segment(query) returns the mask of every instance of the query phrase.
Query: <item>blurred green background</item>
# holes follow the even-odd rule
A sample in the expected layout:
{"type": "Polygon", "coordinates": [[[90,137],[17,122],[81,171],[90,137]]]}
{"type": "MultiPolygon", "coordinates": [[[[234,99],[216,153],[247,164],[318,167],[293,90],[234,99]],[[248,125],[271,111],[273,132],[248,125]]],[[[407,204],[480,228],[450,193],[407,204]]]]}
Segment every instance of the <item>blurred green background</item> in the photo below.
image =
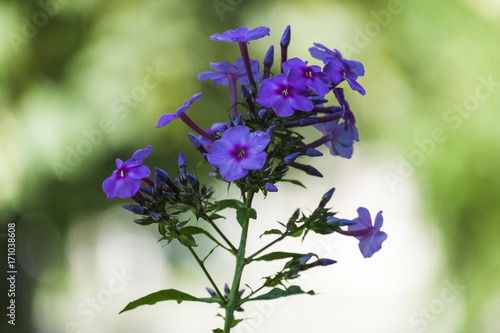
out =
{"type": "MultiPolygon", "coordinates": [[[[118,208],[126,200],[107,201],[100,184],[114,170],[114,158],[128,159],[134,151],[151,144],[155,149],[147,164],[174,171],[178,148],[184,151],[194,167],[199,158],[186,140],[187,128],[179,123],[160,130],[153,127],[161,113],[172,112],[196,92],[203,91],[203,105],[189,115],[204,127],[226,119],[229,91],[195,79],[198,74],[209,69],[208,62],[233,61],[239,56],[236,46],[210,41],[207,36],[245,25],[251,28],[263,25],[271,27],[271,37],[250,44],[250,57],[262,59],[270,43],[278,44],[282,32],[288,23],[293,27],[289,55],[310,59],[306,51],[314,41],[339,50],[347,57],[364,63],[367,75],[360,80],[368,95],[349,94],[364,144],[377,143],[385,148],[379,157],[389,161],[379,175],[391,193],[396,193],[410,182],[416,184],[422,228],[431,225],[438,229],[444,261],[437,279],[427,284],[438,291],[444,277],[465,284],[457,326],[440,328],[440,332],[500,332],[494,313],[500,312],[500,208],[499,202],[500,132],[495,126],[500,120],[498,109],[500,102],[500,3],[496,0],[307,1],[246,1],[242,0],[190,1],[142,1],[21,0],[0,2],[0,168],[1,246],[5,252],[7,222],[17,222],[18,302],[16,327],[8,325],[2,313],[1,332],[90,332],[85,325],[76,328],[64,313],[65,308],[77,309],[80,301],[100,290],[88,286],[89,279],[102,286],[110,279],[99,275],[97,267],[108,264],[105,260],[88,269],[91,258],[99,257],[100,227],[114,218],[140,235],[145,229],[132,225],[130,216],[118,208]],[[43,294],[57,294],[58,304],[47,301],[43,294]],[[87,277],[76,283],[69,275],[76,273],[87,277]]],[[[174,246],[160,255],[181,276],[187,274],[183,256],[174,246]]],[[[96,332],[126,332],[114,325],[122,318],[112,315],[96,332]]],[[[422,332],[429,328],[411,321],[411,311],[401,321],[408,324],[407,332],[422,332]]],[[[407,262],[414,261],[411,241],[399,250],[407,262]]],[[[416,310],[430,298],[398,301],[416,310]]],[[[6,300],[7,280],[2,279],[2,300],[6,300]]],[[[82,310],[79,317],[91,320],[91,313],[82,310]]],[[[131,300],[143,295],[125,294],[124,299],[131,300]]],[[[152,231],[146,241],[156,241],[152,231]]],[[[157,267],[160,276],[166,267],[157,267]]],[[[166,328],[164,332],[182,332],[166,328]]],[[[430,327],[436,320],[426,320],[430,327]]]]}

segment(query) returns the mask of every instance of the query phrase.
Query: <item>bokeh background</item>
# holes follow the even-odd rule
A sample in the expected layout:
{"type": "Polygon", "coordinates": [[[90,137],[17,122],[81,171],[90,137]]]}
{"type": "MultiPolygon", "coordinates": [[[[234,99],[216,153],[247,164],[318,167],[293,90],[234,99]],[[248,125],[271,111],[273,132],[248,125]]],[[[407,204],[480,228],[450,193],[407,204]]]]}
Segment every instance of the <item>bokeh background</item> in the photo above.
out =
{"type": "MultiPolygon", "coordinates": [[[[277,46],[285,26],[292,25],[290,55],[312,60],[306,51],[315,41],[340,50],[345,56],[363,62],[367,75],[359,80],[367,91],[366,97],[350,91],[347,96],[356,115],[361,139],[351,161],[324,156],[317,166],[326,177],[318,180],[296,173],[308,189],[282,185],[279,192],[257,203],[260,218],[252,232],[256,236],[276,220],[286,220],[296,208],[314,208],[320,196],[334,185],[337,189],[332,204],[345,218],[354,218],[358,206],[384,211],[384,230],[390,235],[380,252],[367,261],[361,257],[355,241],[338,236],[283,244],[282,249],[312,250],[340,261],[336,265],[308,272],[300,281],[305,288],[315,288],[318,296],[297,296],[274,303],[249,305],[241,316],[253,317],[238,332],[465,332],[500,332],[500,207],[499,202],[500,134],[498,130],[500,97],[500,1],[494,0],[246,1],[242,0],[144,1],[21,0],[0,2],[0,236],[2,271],[6,272],[6,224],[16,223],[17,260],[16,303],[16,327],[6,324],[7,282],[1,278],[2,310],[1,332],[65,333],[74,332],[208,332],[222,324],[215,305],[163,303],[117,315],[128,302],[159,289],[177,288],[202,297],[206,283],[191,257],[175,244],[164,248],[153,229],[137,226],[121,207],[127,200],[106,200],[100,183],[114,170],[114,158],[128,159],[134,151],[151,144],[155,150],[146,163],[174,173],[178,149],[185,151],[191,170],[216,189],[219,197],[227,196],[226,186],[204,176],[209,169],[195,170],[199,158],[187,141],[187,128],[179,122],[160,130],[153,127],[161,113],[172,112],[197,91],[204,93],[201,103],[188,112],[203,127],[225,119],[230,98],[227,89],[197,80],[196,75],[209,69],[209,62],[234,61],[239,56],[237,46],[210,41],[207,36],[244,25],[252,28],[263,25],[271,27],[271,37],[250,43],[250,56],[261,60],[270,44],[277,46]]],[[[233,263],[217,251],[208,262],[220,286],[230,278],[233,263]]],[[[265,266],[249,271],[247,282],[255,285],[262,273],[271,274],[274,268],[265,266]]],[[[236,237],[239,231],[230,215],[221,227],[236,237]]],[[[198,251],[208,251],[210,246],[202,243],[198,251]]]]}

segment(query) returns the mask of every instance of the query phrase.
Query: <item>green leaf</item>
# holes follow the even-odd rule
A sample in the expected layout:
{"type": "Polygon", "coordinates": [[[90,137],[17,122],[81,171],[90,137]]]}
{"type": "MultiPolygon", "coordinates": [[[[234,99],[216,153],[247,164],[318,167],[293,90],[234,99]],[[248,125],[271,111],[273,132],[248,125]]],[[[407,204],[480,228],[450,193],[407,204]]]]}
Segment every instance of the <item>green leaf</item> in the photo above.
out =
{"type": "Polygon", "coordinates": [[[213,333],[223,333],[223,330],[219,328],[215,329],[214,328],[213,333]]]}
{"type": "Polygon", "coordinates": [[[203,234],[205,235],[214,242],[223,248],[229,251],[230,251],[228,248],[223,245],[216,239],[206,230],[199,227],[193,226],[189,226],[179,229],[180,234],[187,234],[192,235],[199,234],[203,234]]]}
{"type": "Polygon", "coordinates": [[[182,234],[179,236],[179,240],[182,245],[187,246],[196,247],[197,245],[195,239],[189,234],[182,234]]]}
{"type": "Polygon", "coordinates": [[[237,220],[242,227],[244,223],[244,222],[250,218],[255,219],[257,218],[257,213],[255,209],[246,207],[242,207],[237,209],[237,220]]]}
{"type": "Polygon", "coordinates": [[[307,292],[305,292],[298,286],[290,286],[290,287],[284,290],[279,288],[274,288],[269,292],[251,299],[249,299],[249,301],[258,300],[270,300],[282,297],[285,297],[300,294],[304,294],[315,295],[314,291],[311,290],[307,292]]]}
{"type": "Polygon", "coordinates": [[[264,235],[276,234],[281,235],[283,234],[283,232],[277,229],[270,229],[272,230],[268,230],[264,232],[261,236],[262,237],[264,235]]]}
{"type": "Polygon", "coordinates": [[[304,254],[295,253],[281,252],[274,252],[267,254],[257,258],[253,259],[255,261],[270,261],[283,259],[288,258],[300,258],[306,255],[304,254]]]}
{"type": "Polygon", "coordinates": [[[165,301],[174,300],[179,304],[184,301],[194,301],[208,303],[219,303],[221,300],[214,298],[198,298],[175,289],[166,289],[168,290],[163,290],[153,293],[129,303],[120,313],[131,310],[140,306],[145,305],[152,305],[158,302],[165,301]]]}
{"type": "Polygon", "coordinates": [[[241,201],[234,199],[229,199],[225,200],[215,201],[214,206],[218,207],[218,210],[220,210],[228,208],[238,209],[246,206],[241,201]]]}
{"type": "Polygon", "coordinates": [[[305,190],[306,188],[300,181],[292,179],[281,179],[281,181],[286,182],[292,183],[293,184],[304,188],[305,190]]]}

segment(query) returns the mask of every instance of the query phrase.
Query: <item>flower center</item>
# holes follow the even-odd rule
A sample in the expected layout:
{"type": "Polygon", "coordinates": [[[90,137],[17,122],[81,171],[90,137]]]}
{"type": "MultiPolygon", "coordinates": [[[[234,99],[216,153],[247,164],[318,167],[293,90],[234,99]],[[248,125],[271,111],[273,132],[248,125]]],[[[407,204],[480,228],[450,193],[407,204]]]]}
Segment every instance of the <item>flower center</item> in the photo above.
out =
{"type": "Polygon", "coordinates": [[[306,70],[305,75],[306,77],[311,78],[312,78],[313,74],[311,70],[306,70]]]}
{"type": "Polygon", "coordinates": [[[287,97],[289,93],[288,88],[284,88],[284,90],[283,88],[281,92],[282,94],[282,95],[286,97],[286,95],[287,97]]]}
{"type": "Polygon", "coordinates": [[[120,169],[119,173],[119,177],[122,178],[124,178],[125,177],[127,173],[125,169],[121,168],[123,169],[120,169]]]}
{"type": "Polygon", "coordinates": [[[244,149],[242,148],[238,148],[236,151],[236,157],[241,159],[242,158],[246,155],[246,153],[244,149]]]}

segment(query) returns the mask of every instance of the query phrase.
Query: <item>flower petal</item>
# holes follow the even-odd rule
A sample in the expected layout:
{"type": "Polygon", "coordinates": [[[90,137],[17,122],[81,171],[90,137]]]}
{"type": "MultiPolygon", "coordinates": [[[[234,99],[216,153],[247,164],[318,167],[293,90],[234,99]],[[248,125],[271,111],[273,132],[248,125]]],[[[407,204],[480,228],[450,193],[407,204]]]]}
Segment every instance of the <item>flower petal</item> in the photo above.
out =
{"type": "Polygon", "coordinates": [[[255,131],[251,133],[250,134],[247,143],[249,153],[254,154],[261,152],[266,148],[270,141],[270,136],[267,134],[261,131],[255,131]]]}
{"type": "Polygon", "coordinates": [[[112,199],[116,198],[115,190],[116,186],[116,180],[117,170],[115,170],[110,177],[106,178],[102,184],[102,188],[105,193],[106,194],[108,199],[112,199]]]}
{"type": "Polygon", "coordinates": [[[145,158],[150,154],[152,153],[152,149],[151,145],[148,145],[146,148],[137,150],[133,155],[131,159],[132,160],[142,163],[145,158]]]}
{"type": "Polygon", "coordinates": [[[222,140],[218,140],[213,143],[210,148],[210,153],[206,156],[210,164],[216,167],[220,167],[232,158],[231,153],[233,146],[228,142],[222,140]]]}
{"type": "Polygon", "coordinates": [[[248,171],[247,169],[242,168],[240,164],[233,159],[229,159],[231,160],[228,160],[223,164],[219,167],[219,173],[221,174],[222,178],[229,182],[232,181],[240,179],[247,175],[248,171]]]}
{"type": "Polygon", "coordinates": [[[248,140],[249,136],[249,128],[245,126],[239,125],[234,127],[230,128],[226,131],[221,139],[222,140],[228,142],[232,145],[232,147],[238,146],[242,146],[246,144],[248,140]]]}
{"type": "Polygon", "coordinates": [[[123,198],[129,198],[139,191],[140,186],[141,182],[142,181],[134,179],[127,177],[123,177],[125,178],[118,179],[116,182],[115,192],[116,196],[123,198]]]}
{"type": "Polygon", "coordinates": [[[240,160],[239,164],[242,168],[250,170],[257,170],[262,169],[265,163],[267,155],[265,152],[262,151],[256,154],[249,154],[240,160]]]}
{"type": "Polygon", "coordinates": [[[127,176],[133,179],[140,180],[143,178],[148,178],[150,175],[150,168],[144,165],[139,165],[139,166],[132,168],[128,171],[127,176]]]}
{"type": "Polygon", "coordinates": [[[172,121],[173,120],[178,118],[180,117],[176,114],[168,113],[167,114],[163,114],[159,119],[157,125],[154,127],[162,127],[166,125],[172,121]]]}

